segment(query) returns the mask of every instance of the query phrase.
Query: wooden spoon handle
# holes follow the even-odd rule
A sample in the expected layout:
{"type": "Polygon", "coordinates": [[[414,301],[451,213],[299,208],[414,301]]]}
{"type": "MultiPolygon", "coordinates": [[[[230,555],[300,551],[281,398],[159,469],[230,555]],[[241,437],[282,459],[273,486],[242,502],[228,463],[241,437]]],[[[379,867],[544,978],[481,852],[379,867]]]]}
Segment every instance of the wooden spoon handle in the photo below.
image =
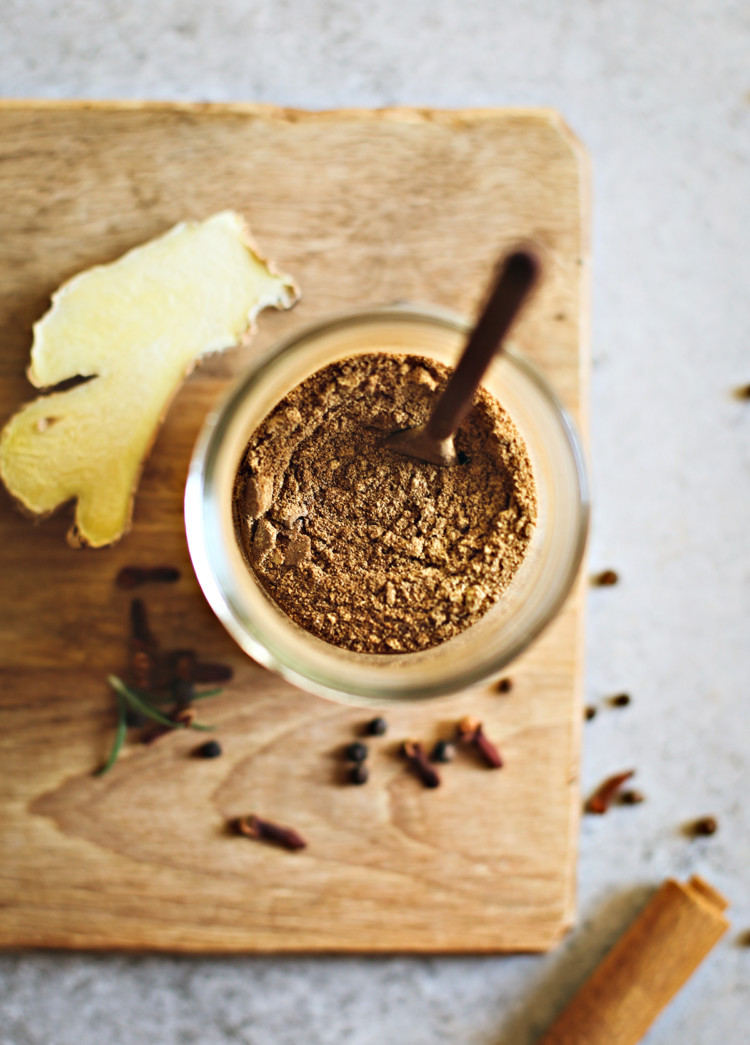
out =
{"type": "Polygon", "coordinates": [[[541,270],[541,264],[537,254],[528,248],[514,251],[500,263],[497,277],[477,324],[471,334],[455,370],[428,420],[426,432],[431,439],[443,440],[453,435],[471,407],[478,387],[492,359],[538,278],[541,270]]]}

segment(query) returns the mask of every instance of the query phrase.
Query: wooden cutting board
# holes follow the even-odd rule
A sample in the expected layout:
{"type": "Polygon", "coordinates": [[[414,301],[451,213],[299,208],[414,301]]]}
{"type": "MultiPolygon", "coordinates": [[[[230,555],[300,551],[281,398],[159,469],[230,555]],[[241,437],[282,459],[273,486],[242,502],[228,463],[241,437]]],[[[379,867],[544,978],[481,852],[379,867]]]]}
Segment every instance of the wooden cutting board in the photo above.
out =
{"type": "Polygon", "coordinates": [[[350,306],[407,299],[473,311],[498,252],[516,238],[531,235],[548,244],[554,259],[546,281],[515,336],[585,427],[588,256],[587,169],[582,150],[556,113],[542,110],[332,112],[316,114],[254,106],[5,102],[0,111],[0,424],[34,392],[24,379],[33,323],[46,310],[53,288],[83,268],[109,260],[180,221],[231,207],[246,215],[262,248],[298,279],[305,297],[291,313],[264,313],[254,345],[208,361],[179,392],[144,471],[131,534],[111,550],[74,551],[64,543],[70,510],[36,525],[21,517],[4,491],[0,498],[0,647],[0,945],[7,947],[129,948],[203,952],[360,951],[484,952],[549,949],[573,921],[581,706],[582,596],[580,586],[544,636],[512,667],[513,691],[502,697],[489,686],[442,702],[388,711],[389,733],[371,744],[371,781],[364,788],[342,784],[341,750],[368,716],[304,694],[254,664],[235,647],[205,604],[190,567],[182,525],[182,492],[191,449],[202,420],[252,354],[311,320],[350,306]],[[216,725],[225,754],[212,762],[189,756],[202,735],[175,732],[151,747],[131,742],[110,776],[92,777],[113,740],[114,710],[104,676],[124,668],[129,596],[112,583],[119,567],[132,563],[172,563],[183,571],[177,586],[143,589],[154,630],[166,648],[192,646],[206,659],[230,661],[237,674],[225,693],[202,706],[203,718],[216,725]],[[465,755],[446,770],[441,789],[425,791],[393,752],[401,738],[446,736],[464,712],[479,716],[504,752],[507,767],[492,773],[465,755]],[[228,834],[227,818],[252,811],[294,826],[309,839],[309,849],[295,855],[228,834]]]}

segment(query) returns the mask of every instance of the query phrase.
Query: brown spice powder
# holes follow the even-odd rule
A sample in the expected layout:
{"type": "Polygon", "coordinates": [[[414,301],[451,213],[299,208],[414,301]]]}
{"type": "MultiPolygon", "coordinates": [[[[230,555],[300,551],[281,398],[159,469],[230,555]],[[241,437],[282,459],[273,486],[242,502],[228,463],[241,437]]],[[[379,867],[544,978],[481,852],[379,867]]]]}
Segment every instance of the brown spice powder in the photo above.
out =
{"type": "Polygon", "coordinates": [[[247,562],[268,594],[297,624],[330,644],[363,653],[404,653],[427,649],[453,637],[481,618],[508,587],[528,548],[536,515],[535,485],[526,448],[511,419],[495,399],[482,389],[454,441],[462,464],[447,469],[399,455],[383,445],[390,432],[424,424],[450,372],[446,366],[424,357],[373,353],[344,360],[319,370],[287,394],[256,430],[247,446],[234,488],[235,529],[247,562]]]}

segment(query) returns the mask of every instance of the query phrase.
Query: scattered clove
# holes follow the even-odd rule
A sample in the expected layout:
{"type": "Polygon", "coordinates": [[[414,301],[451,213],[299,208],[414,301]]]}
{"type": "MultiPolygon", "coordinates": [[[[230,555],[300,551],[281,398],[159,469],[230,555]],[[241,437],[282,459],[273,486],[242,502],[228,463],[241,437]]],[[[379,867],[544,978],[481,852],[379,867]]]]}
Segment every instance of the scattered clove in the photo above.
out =
{"type": "Polygon", "coordinates": [[[605,586],[612,586],[618,583],[619,579],[619,576],[615,570],[609,569],[601,572],[592,579],[594,585],[602,587],[605,586]]]}
{"type": "Polygon", "coordinates": [[[498,693],[505,694],[511,691],[513,687],[513,683],[512,679],[508,677],[505,677],[500,679],[496,685],[496,690],[498,693]]]}
{"type": "MultiPolygon", "coordinates": [[[[125,681],[112,674],[107,678],[115,692],[117,704],[117,726],[110,754],[104,764],[96,771],[97,776],[109,772],[121,752],[128,729],[142,726],[149,720],[155,723],[155,727],[141,736],[142,743],[151,744],[174,729],[185,728],[207,730],[213,728],[196,722],[192,702],[216,695],[222,690],[218,688],[195,692],[195,676],[226,680],[232,677],[232,669],[225,665],[207,664],[198,665],[202,671],[196,671],[196,658],[192,650],[160,651],[158,641],[151,630],[143,600],[134,597],[130,606],[130,637],[129,678],[125,681]],[[171,712],[165,712],[163,705],[174,704],[171,712]]],[[[159,576],[166,577],[159,567],[159,576]]]]}
{"type": "Polygon", "coordinates": [[[169,658],[171,671],[176,682],[182,682],[190,684],[194,683],[194,672],[196,659],[194,651],[190,649],[180,649],[172,651],[169,658]]]}
{"type": "Polygon", "coordinates": [[[421,744],[415,741],[407,740],[401,745],[401,752],[426,788],[435,788],[440,785],[441,779],[436,769],[431,765],[421,744]]]}
{"type": "Polygon", "coordinates": [[[152,650],[158,647],[158,643],[149,626],[145,605],[142,599],[138,598],[134,598],[131,602],[130,612],[131,624],[131,633],[133,642],[142,644],[142,648],[147,648],[152,650]]]}
{"type": "Polygon", "coordinates": [[[251,814],[251,815],[237,818],[234,822],[235,829],[238,833],[250,838],[266,840],[292,851],[305,848],[307,843],[294,829],[280,825],[251,814]]]}
{"type": "Polygon", "coordinates": [[[116,576],[116,585],[122,589],[132,589],[148,582],[167,583],[173,583],[179,580],[181,575],[178,569],[170,566],[140,567],[131,565],[123,567],[116,576]]]}
{"type": "Polygon", "coordinates": [[[715,817],[711,816],[706,816],[695,821],[692,825],[692,834],[696,836],[710,836],[715,834],[718,829],[718,823],[715,817]]]}
{"type": "Polygon", "coordinates": [[[596,707],[592,706],[587,706],[584,712],[585,720],[588,721],[592,720],[596,716],[597,712],[596,707]]]}
{"type": "Polygon", "coordinates": [[[458,722],[457,733],[459,740],[471,744],[478,752],[487,765],[491,768],[501,768],[504,763],[498,749],[484,733],[482,723],[470,716],[466,716],[458,722]]]}
{"type": "Polygon", "coordinates": [[[597,789],[585,804],[585,811],[594,814],[605,814],[613,801],[617,796],[623,784],[633,776],[635,771],[631,770],[616,774],[606,779],[597,789]]]}
{"type": "Polygon", "coordinates": [[[645,801],[645,796],[640,791],[633,789],[623,791],[620,795],[619,800],[621,804],[630,805],[640,804],[645,801]]]}
{"type": "Polygon", "coordinates": [[[133,683],[139,690],[151,690],[153,687],[156,664],[155,658],[150,651],[142,647],[140,643],[134,641],[130,661],[130,672],[133,683]]]}
{"type": "Polygon", "coordinates": [[[143,733],[140,738],[140,742],[144,745],[149,746],[162,738],[172,732],[173,726],[157,725],[151,729],[143,733]]]}
{"type": "Polygon", "coordinates": [[[192,725],[196,717],[196,711],[194,707],[190,706],[178,707],[169,717],[177,724],[180,724],[185,727],[188,727],[192,725]]]}
{"type": "Polygon", "coordinates": [[[631,702],[631,696],[627,693],[621,693],[614,696],[609,700],[613,707],[623,707],[628,706],[631,702]]]}
{"type": "Polygon", "coordinates": [[[195,698],[196,694],[195,687],[193,682],[178,678],[172,685],[172,695],[176,703],[183,706],[191,703],[195,698]]]}
{"type": "Polygon", "coordinates": [[[193,678],[190,680],[197,684],[219,683],[231,681],[235,672],[232,667],[223,663],[203,662],[195,662],[193,669],[193,678]]]}

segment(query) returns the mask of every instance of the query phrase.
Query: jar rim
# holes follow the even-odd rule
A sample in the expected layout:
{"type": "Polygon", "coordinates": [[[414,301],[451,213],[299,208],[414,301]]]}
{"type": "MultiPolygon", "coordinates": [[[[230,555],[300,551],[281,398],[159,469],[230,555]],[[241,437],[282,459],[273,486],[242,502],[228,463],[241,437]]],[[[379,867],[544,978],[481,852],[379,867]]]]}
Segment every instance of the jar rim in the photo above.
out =
{"type": "MultiPolygon", "coordinates": [[[[529,646],[556,616],[571,591],[583,559],[589,527],[590,511],[589,487],[583,451],[575,423],[545,378],[527,358],[506,346],[502,355],[532,386],[558,423],[575,474],[577,519],[574,545],[555,593],[537,620],[489,664],[468,664],[446,680],[405,684],[403,688],[373,684],[352,692],[350,687],[337,688],[337,679],[312,672],[302,672],[269,649],[256,629],[246,627],[230,593],[220,584],[212,561],[211,542],[206,540],[203,513],[222,440],[242,403],[279,359],[304,350],[307,344],[339,329],[376,322],[400,321],[437,324],[455,333],[467,334],[471,325],[466,318],[445,307],[399,302],[386,305],[349,309],[308,324],[276,342],[237,377],[220,403],[207,415],[195,445],[188,472],[184,502],[186,536],[193,566],[199,583],[213,611],[241,648],[252,658],[300,688],[339,702],[371,706],[424,700],[447,695],[477,685],[500,672],[529,646]]],[[[381,654],[388,660],[392,654],[381,654]]]]}

